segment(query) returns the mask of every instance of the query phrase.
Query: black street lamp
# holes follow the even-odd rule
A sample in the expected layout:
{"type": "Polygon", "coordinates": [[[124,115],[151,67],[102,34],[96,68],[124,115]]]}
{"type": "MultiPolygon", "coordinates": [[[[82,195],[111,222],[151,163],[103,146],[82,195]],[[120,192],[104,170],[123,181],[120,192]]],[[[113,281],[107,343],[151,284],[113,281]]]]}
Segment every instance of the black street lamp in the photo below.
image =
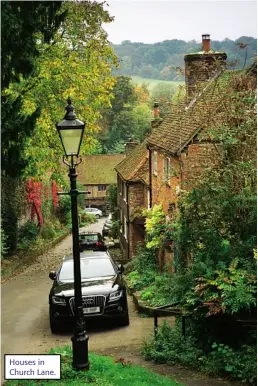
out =
{"type": "Polygon", "coordinates": [[[73,348],[73,367],[78,370],[89,369],[88,350],[88,337],[86,331],[86,324],[83,316],[82,303],[81,278],[79,239],[78,214],[77,203],[77,195],[85,192],[78,192],[76,185],[76,179],[77,175],[75,167],[83,161],[79,156],[79,152],[85,126],[84,122],[77,119],[74,112],[74,108],[71,104],[70,96],[67,101],[66,112],[64,120],[56,124],[57,129],[64,149],[65,155],[63,158],[64,163],[69,166],[70,188],[70,192],[58,194],[69,194],[71,198],[72,226],[73,250],[74,276],[75,316],[76,325],[75,326],[74,335],[71,339],[73,348]],[[67,162],[68,157],[71,157],[71,163],[67,162]],[[74,157],[78,158],[74,163],[74,157]]]}

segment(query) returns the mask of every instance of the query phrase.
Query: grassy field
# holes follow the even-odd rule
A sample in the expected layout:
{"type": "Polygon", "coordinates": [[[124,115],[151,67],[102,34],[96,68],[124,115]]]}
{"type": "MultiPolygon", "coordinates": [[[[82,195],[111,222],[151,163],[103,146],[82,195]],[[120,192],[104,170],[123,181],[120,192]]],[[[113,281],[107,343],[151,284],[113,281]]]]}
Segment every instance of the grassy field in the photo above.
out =
{"type": "Polygon", "coordinates": [[[184,81],[170,81],[160,80],[148,78],[143,78],[139,76],[131,76],[133,84],[140,84],[144,83],[149,85],[149,88],[150,90],[155,86],[160,83],[164,83],[173,85],[177,86],[179,85],[183,85],[184,83],[184,81]]]}

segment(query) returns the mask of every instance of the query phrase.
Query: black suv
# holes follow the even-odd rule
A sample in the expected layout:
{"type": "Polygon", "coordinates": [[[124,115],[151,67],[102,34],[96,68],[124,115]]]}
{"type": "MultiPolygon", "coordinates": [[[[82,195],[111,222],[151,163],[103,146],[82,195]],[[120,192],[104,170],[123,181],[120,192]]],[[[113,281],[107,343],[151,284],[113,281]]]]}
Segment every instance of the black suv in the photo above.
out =
{"type": "MultiPolygon", "coordinates": [[[[129,320],[126,291],[122,276],[123,266],[115,264],[108,252],[102,252],[87,252],[81,253],[82,300],[84,317],[89,318],[113,318],[115,325],[126,326],[129,324],[129,320]]],[[[73,261],[73,256],[65,256],[60,267],[57,271],[51,271],[48,276],[54,281],[49,296],[49,306],[50,328],[52,333],[56,333],[68,322],[74,320],[75,305],[74,290],[73,261]]]]}
{"type": "Polygon", "coordinates": [[[86,250],[97,251],[106,251],[107,249],[103,238],[101,234],[97,232],[81,232],[79,235],[79,242],[80,252],[82,252],[86,250]]]}

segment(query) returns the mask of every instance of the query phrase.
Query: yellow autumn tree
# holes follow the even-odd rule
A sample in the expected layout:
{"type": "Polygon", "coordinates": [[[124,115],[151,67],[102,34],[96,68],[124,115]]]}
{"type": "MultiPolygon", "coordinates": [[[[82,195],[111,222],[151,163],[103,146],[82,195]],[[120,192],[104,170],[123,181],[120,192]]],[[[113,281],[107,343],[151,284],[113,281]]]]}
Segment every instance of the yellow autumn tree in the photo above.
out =
{"type": "Polygon", "coordinates": [[[62,154],[61,145],[54,125],[64,117],[67,98],[71,97],[77,117],[86,123],[85,132],[81,148],[81,154],[86,154],[93,151],[97,144],[97,140],[93,137],[99,129],[96,123],[100,116],[99,110],[110,105],[111,93],[114,83],[114,79],[111,73],[112,66],[117,65],[117,60],[107,39],[107,34],[100,24],[109,22],[113,20],[103,8],[103,4],[90,1],[63,2],[60,12],[67,12],[66,18],[55,35],[53,41],[48,44],[43,43],[42,37],[38,35],[38,43],[40,55],[37,61],[37,75],[27,80],[10,86],[6,93],[22,93],[23,107],[23,115],[33,114],[38,108],[40,112],[32,136],[27,138],[24,156],[30,161],[24,173],[26,177],[32,176],[42,178],[48,169],[55,171],[60,167],[60,158],[62,154]]]}

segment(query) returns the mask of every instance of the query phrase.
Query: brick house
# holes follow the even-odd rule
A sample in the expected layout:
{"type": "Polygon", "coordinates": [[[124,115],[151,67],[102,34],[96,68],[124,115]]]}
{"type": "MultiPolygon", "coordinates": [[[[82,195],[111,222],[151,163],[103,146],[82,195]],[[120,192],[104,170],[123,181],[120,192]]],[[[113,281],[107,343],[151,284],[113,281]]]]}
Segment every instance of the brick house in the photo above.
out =
{"type": "Polygon", "coordinates": [[[198,179],[203,168],[212,163],[214,167],[218,159],[219,149],[209,138],[204,138],[200,133],[211,126],[214,119],[218,119],[219,115],[217,111],[220,107],[220,101],[225,91],[225,80],[220,77],[225,67],[226,54],[212,51],[210,47],[210,40],[209,35],[203,35],[203,50],[198,53],[185,55],[186,99],[171,106],[171,111],[163,121],[158,120],[157,113],[152,125],[153,131],[147,140],[147,146],[149,153],[150,165],[151,205],[162,203],[166,215],[172,217],[176,206],[180,190],[190,189],[198,179]]]}
{"type": "MultiPolygon", "coordinates": [[[[223,154],[219,144],[208,133],[212,127],[217,127],[221,116],[226,108],[225,101],[228,90],[228,77],[224,72],[226,65],[226,54],[221,52],[215,52],[210,49],[210,35],[203,36],[203,46],[201,52],[185,55],[185,61],[186,97],[171,106],[171,111],[164,120],[159,119],[158,104],[154,104],[154,118],[151,123],[152,132],[137,149],[141,149],[141,157],[137,159],[136,153],[131,153],[131,157],[126,158],[116,169],[118,173],[118,184],[120,191],[118,201],[120,207],[122,219],[126,218],[127,222],[120,232],[124,235],[125,228],[127,240],[121,235],[120,241],[122,249],[129,248],[128,257],[132,258],[136,242],[139,238],[139,231],[136,227],[129,232],[130,214],[137,206],[142,206],[144,202],[146,207],[151,207],[156,204],[162,204],[166,216],[172,219],[177,206],[178,199],[182,190],[191,190],[200,179],[203,170],[208,167],[215,168],[223,158],[223,154]],[[137,170],[141,171],[143,163],[146,168],[146,177],[141,179],[141,203],[124,198],[125,204],[122,200],[125,190],[127,195],[130,183],[134,181],[137,170]],[[126,172],[120,166],[125,165],[126,172]]],[[[172,249],[168,256],[160,256],[161,265],[174,258],[172,249]]],[[[250,71],[256,75],[256,65],[253,65],[250,71]]]]}
{"type": "Polygon", "coordinates": [[[114,169],[117,164],[123,160],[125,156],[124,154],[104,155],[91,155],[82,157],[82,163],[77,167],[78,177],[78,182],[84,186],[84,190],[91,192],[86,196],[85,194],[85,206],[89,207],[90,206],[97,207],[105,212],[106,208],[105,200],[108,187],[112,184],[116,185],[117,181],[116,173],[114,169]]]}
{"type": "MultiPolygon", "coordinates": [[[[210,132],[213,127],[215,131],[224,115],[231,103],[228,97],[230,89],[229,77],[225,69],[226,53],[213,53],[210,49],[209,36],[204,34],[203,51],[193,55],[189,54],[185,56],[186,86],[186,99],[180,103],[173,105],[170,113],[162,122],[156,118],[156,122],[153,126],[153,131],[147,140],[147,147],[149,151],[151,196],[150,200],[152,205],[161,203],[166,215],[172,218],[177,205],[178,200],[181,190],[191,190],[200,179],[205,168],[216,169],[224,157],[223,151],[220,144],[210,132]],[[204,72],[202,65],[202,60],[204,65],[204,72]]],[[[160,251],[159,258],[161,268],[166,263],[174,259],[173,247],[170,253],[166,251],[160,251]]],[[[247,72],[252,78],[251,83],[255,82],[257,68],[255,62],[247,72]]],[[[239,87],[243,87],[240,83],[239,87]]]]}
{"type": "Polygon", "coordinates": [[[145,140],[140,144],[130,142],[132,143],[127,144],[127,150],[130,145],[130,150],[126,152],[127,154],[126,158],[116,166],[118,193],[118,204],[120,212],[120,230],[119,234],[120,246],[124,256],[127,258],[132,258],[138,245],[144,242],[145,234],[145,218],[141,215],[142,208],[150,208],[149,164],[148,153],[145,140]]]}

